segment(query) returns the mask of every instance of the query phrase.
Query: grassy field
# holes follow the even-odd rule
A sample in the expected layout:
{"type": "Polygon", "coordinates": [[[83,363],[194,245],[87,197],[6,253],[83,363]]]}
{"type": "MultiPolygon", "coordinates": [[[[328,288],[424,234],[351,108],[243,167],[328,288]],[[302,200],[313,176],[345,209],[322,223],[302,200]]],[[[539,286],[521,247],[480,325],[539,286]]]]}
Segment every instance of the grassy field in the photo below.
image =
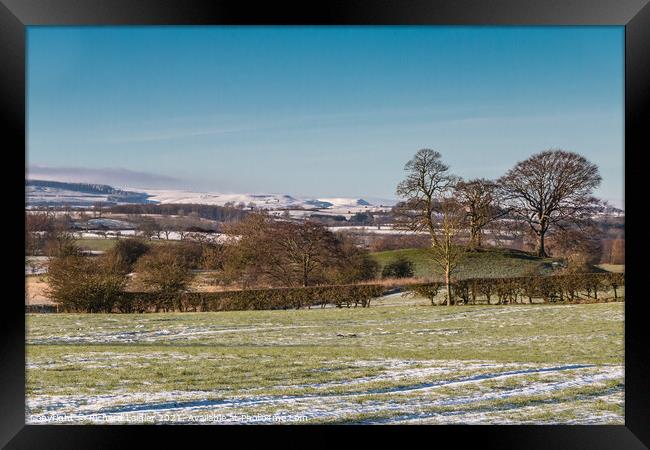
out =
{"type": "MultiPolygon", "coordinates": [[[[543,273],[553,270],[551,264],[558,260],[551,258],[540,258],[521,251],[509,249],[484,249],[474,252],[468,252],[465,258],[458,267],[456,277],[457,279],[491,277],[504,277],[528,275],[534,272],[543,273]]],[[[372,253],[373,257],[380,263],[380,272],[386,264],[402,256],[413,262],[414,266],[414,276],[421,277],[442,276],[442,272],[438,272],[428,256],[428,249],[405,249],[372,253]]]]}
{"type": "Polygon", "coordinates": [[[390,296],[370,308],[126,315],[33,314],[27,319],[27,423],[42,423],[57,415],[66,422],[83,423],[182,423],[536,423],[623,424],[623,304],[430,307],[425,300],[390,296]]]}
{"type": "MultiPolygon", "coordinates": [[[[533,271],[546,272],[551,271],[551,264],[557,259],[549,258],[539,258],[524,252],[508,249],[483,249],[479,251],[467,253],[465,260],[459,267],[457,272],[458,278],[490,277],[520,276],[528,274],[533,271]]],[[[380,263],[380,271],[384,265],[402,255],[414,263],[416,277],[429,277],[433,274],[441,275],[435,272],[432,264],[427,255],[427,249],[403,249],[372,253],[373,257],[380,263]]],[[[117,239],[85,238],[76,240],[77,245],[84,250],[107,251],[115,245],[117,239]]],[[[178,241],[152,241],[153,245],[175,243],[178,241]]],[[[620,270],[618,266],[612,266],[614,271],[620,270]]],[[[605,271],[612,268],[604,267],[605,271]]]]}
{"type": "MultiPolygon", "coordinates": [[[[82,238],[75,241],[78,246],[83,250],[100,251],[106,251],[112,248],[116,243],[119,239],[111,238],[104,239],[102,238],[82,238]]],[[[150,241],[150,245],[165,245],[169,244],[173,245],[179,242],[174,240],[166,240],[154,240],[150,241]]]]}
{"type": "Polygon", "coordinates": [[[83,250],[99,251],[106,251],[110,249],[115,245],[118,240],[113,238],[114,239],[90,238],[86,238],[82,239],[78,239],[74,242],[83,250]]]}

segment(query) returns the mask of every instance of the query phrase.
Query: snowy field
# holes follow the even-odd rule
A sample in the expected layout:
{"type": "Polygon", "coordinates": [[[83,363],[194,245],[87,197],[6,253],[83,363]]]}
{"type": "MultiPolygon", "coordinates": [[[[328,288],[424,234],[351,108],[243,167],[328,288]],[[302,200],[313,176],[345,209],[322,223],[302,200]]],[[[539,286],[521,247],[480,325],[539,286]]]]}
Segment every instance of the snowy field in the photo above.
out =
{"type": "Polygon", "coordinates": [[[27,323],[27,423],[348,423],[381,424],[419,423],[432,424],[624,424],[623,304],[432,307],[411,300],[402,306],[393,298],[369,308],[127,315],[31,314],[27,323]]]}
{"type": "Polygon", "coordinates": [[[365,234],[377,234],[400,235],[426,235],[429,233],[425,231],[412,231],[393,228],[393,225],[386,225],[378,226],[348,226],[328,227],[329,230],[335,232],[343,232],[350,231],[365,234]]]}
{"type": "MultiPolygon", "coordinates": [[[[133,230],[111,230],[99,232],[90,230],[92,231],[74,232],[71,234],[76,239],[112,239],[134,237],[139,235],[137,231],[133,230]]],[[[163,240],[176,241],[181,240],[181,234],[175,231],[171,231],[166,233],[161,233],[161,237],[155,236],[151,236],[150,239],[155,240],[163,240]]],[[[224,234],[220,233],[191,232],[194,236],[198,235],[213,239],[217,242],[223,242],[227,241],[228,236],[224,234]]]]}

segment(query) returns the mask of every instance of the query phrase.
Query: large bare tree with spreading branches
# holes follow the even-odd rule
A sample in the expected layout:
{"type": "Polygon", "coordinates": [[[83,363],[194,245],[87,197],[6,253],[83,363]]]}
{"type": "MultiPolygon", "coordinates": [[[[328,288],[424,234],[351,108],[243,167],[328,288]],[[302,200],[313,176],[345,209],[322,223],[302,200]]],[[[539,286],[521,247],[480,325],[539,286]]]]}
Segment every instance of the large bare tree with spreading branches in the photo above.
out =
{"type": "Polygon", "coordinates": [[[275,222],[270,231],[271,240],[270,245],[270,261],[268,273],[277,280],[288,286],[295,285],[306,287],[314,284],[324,277],[321,272],[326,266],[331,265],[336,257],[339,247],[339,242],[334,234],[325,227],[315,222],[307,221],[303,223],[283,222],[275,222]]]}
{"type": "Polygon", "coordinates": [[[518,163],[498,181],[504,192],[507,205],[513,215],[528,225],[536,237],[536,252],[538,256],[547,256],[545,248],[545,237],[550,230],[584,229],[591,223],[591,219],[600,202],[592,194],[594,189],[599,186],[601,179],[597,166],[582,156],[576,153],[556,149],[544,151],[518,163]]]}
{"type": "Polygon", "coordinates": [[[235,277],[240,279],[244,287],[265,285],[302,287],[333,283],[352,283],[374,277],[377,267],[364,250],[357,247],[345,238],[337,235],[321,224],[310,220],[302,222],[275,219],[265,212],[255,212],[249,214],[243,221],[226,227],[225,232],[239,237],[228,246],[230,258],[229,265],[235,277]]]}

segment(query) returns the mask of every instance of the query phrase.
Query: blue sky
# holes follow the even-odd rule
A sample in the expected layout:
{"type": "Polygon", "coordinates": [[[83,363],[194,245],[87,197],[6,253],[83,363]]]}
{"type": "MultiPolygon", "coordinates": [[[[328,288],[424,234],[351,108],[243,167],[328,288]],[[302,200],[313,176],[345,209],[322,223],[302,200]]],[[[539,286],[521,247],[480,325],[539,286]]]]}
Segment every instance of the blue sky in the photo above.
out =
{"type": "Polygon", "coordinates": [[[624,27],[417,27],[28,27],[28,160],[30,174],[57,179],[67,177],[141,188],[181,188],[227,192],[279,192],[297,195],[393,198],[405,164],[419,148],[439,150],[454,173],[463,177],[497,178],[518,161],[538,151],[556,147],[578,152],[599,165],[604,180],[597,194],[621,207],[623,201],[624,75],[624,27]]]}

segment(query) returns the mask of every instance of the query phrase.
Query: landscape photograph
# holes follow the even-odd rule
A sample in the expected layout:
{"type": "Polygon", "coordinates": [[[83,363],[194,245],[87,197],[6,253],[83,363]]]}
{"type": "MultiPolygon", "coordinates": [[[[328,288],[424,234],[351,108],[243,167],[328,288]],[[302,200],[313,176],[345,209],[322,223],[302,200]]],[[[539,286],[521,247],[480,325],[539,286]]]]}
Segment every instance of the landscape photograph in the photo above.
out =
{"type": "Polygon", "coordinates": [[[614,26],[83,26],[31,26],[27,28],[25,206],[26,424],[321,425],[624,425],[625,385],[624,27],[614,26]]]}

